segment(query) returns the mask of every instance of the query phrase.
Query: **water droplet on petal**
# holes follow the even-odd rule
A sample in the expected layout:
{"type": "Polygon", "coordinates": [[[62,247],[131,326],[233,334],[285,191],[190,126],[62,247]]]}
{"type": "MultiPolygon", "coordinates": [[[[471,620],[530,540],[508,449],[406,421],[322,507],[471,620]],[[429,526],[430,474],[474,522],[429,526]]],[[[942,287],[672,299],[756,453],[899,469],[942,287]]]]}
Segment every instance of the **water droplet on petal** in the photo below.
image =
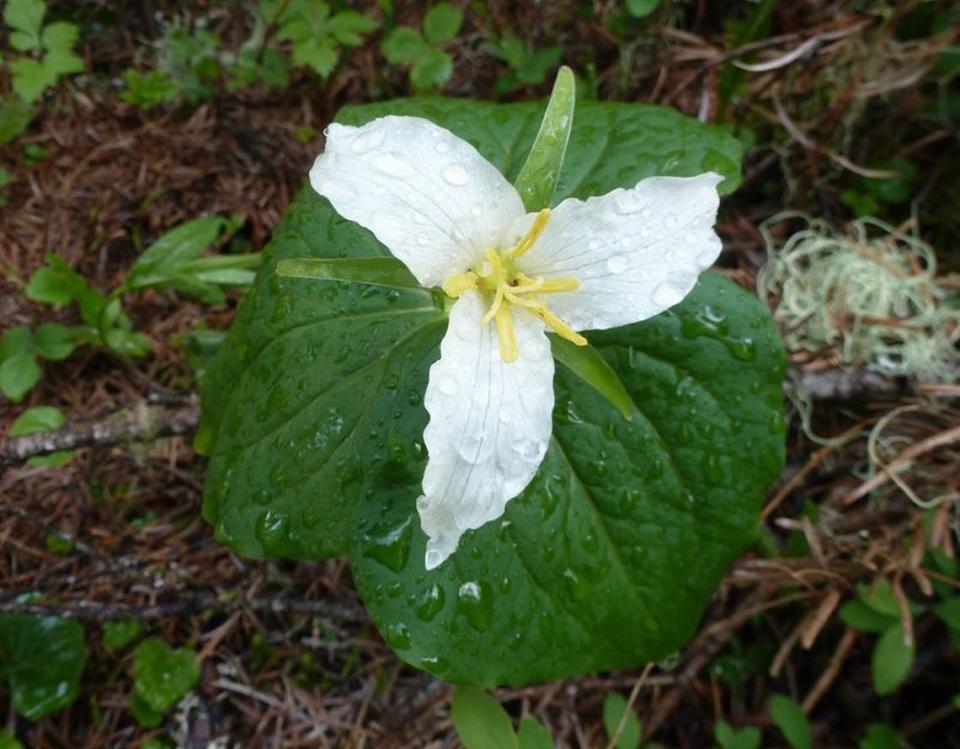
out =
{"type": "Polygon", "coordinates": [[[682,289],[675,285],[669,282],[662,282],[656,286],[653,292],[652,298],[655,304],[667,307],[672,306],[680,302],[683,298],[684,294],[682,289]]]}
{"type": "Polygon", "coordinates": [[[625,256],[621,254],[614,254],[608,258],[606,264],[607,270],[611,273],[622,273],[627,268],[627,260],[625,256]]]}
{"type": "Polygon", "coordinates": [[[470,176],[466,169],[459,164],[450,164],[442,168],[441,172],[445,181],[454,186],[462,186],[467,184],[470,180],[470,176]]]}
{"type": "Polygon", "coordinates": [[[438,134],[434,134],[437,139],[434,145],[436,151],[440,153],[445,153],[449,151],[450,147],[449,143],[445,140],[440,138],[438,134]]]}
{"type": "Polygon", "coordinates": [[[422,246],[426,246],[429,242],[428,236],[424,233],[418,233],[415,238],[418,245],[422,246]]]}
{"type": "Polygon", "coordinates": [[[351,144],[350,149],[354,154],[363,154],[381,145],[384,139],[384,133],[383,128],[376,127],[368,129],[356,136],[351,144]]]}
{"type": "Polygon", "coordinates": [[[437,387],[441,393],[448,396],[452,396],[456,394],[458,389],[456,380],[452,375],[444,373],[438,379],[437,387]]]}
{"type": "Polygon", "coordinates": [[[401,178],[413,176],[414,172],[414,168],[395,153],[391,152],[377,156],[374,160],[375,167],[383,173],[391,176],[401,178]]]}
{"type": "Polygon", "coordinates": [[[669,229],[677,226],[679,222],[677,215],[673,213],[668,213],[664,218],[664,226],[669,229]]]}

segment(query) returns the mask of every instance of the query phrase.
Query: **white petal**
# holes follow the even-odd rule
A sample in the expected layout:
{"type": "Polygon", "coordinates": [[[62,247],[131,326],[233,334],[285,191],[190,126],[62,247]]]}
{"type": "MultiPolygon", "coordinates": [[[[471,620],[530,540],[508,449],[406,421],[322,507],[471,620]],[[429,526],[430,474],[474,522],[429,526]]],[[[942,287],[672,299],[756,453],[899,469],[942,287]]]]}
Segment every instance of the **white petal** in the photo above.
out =
{"type": "Polygon", "coordinates": [[[519,358],[511,363],[502,362],[496,328],[492,322],[480,325],[485,309],[480,293],[471,290],[458,299],[451,310],[448,328],[441,345],[441,358],[431,366],[424,404],[431,418],[423,434],[429,457],[423,480],[423,495],[416,501],[423,530],[429,536],[425,562],[427,570],[435,568],[454,552],[462,534],[502,515],[507,501],[520,494],[533,478],[547,450],[552,424],[554,362],[541,320],[521,309],[513,315],[519,358]]]}
{"type": "Polygon", "coordinates": [[[506,178],[471,145],[445,129],[423,118],[387,116],[358,127],[331,124],[326,131],[326,150],[316,159],[309,176],[314,189],[329,200],[338,213],[370,230],[426,286],[438,286],[452,274],[464,272],[480,259],[484,251],[498,245],[505,229],[524,212],[520,196],[506,178]]]}
{"type": "MultiPolygon", "coordinates": [[[[601,329],[615,327],[647,319],[678,303],[691,291],[700,272],[712,265],[721,251],[721,241],[713,229],[719,202],[716,186],[723,178],[713,172],[690,178],[660,177],[645,179],[629,190],[620,189],[583,201],[569,198],[553,209],[549,222],[533,249],[517,261],[528,276],[575,276],[582,284],[575,292],[553,294],[546,298],[551,311],[576,330],[601,329]]],[[[529,215],[514,225],[510,235],[522,235],[532,220],[529,215]]]]}

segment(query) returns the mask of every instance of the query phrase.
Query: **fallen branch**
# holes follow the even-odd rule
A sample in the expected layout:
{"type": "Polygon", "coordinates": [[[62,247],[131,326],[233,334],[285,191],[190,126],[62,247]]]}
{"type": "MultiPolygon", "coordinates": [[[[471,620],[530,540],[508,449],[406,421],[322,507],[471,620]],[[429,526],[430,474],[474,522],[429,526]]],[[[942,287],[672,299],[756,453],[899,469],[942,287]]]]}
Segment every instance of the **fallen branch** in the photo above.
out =
{"type": "Polygon", "coordinates": [[[157,438],[193,434],[199,422],[199,408],[195,405],[174,409],[141,404],[131,410],[123,411],[103,421],[80,425],[71,424],[56,430],[11,438],[0,444],[0,469],[23,462],[31,457],[85,447],[100,447],[149,441],[157,438]]]}

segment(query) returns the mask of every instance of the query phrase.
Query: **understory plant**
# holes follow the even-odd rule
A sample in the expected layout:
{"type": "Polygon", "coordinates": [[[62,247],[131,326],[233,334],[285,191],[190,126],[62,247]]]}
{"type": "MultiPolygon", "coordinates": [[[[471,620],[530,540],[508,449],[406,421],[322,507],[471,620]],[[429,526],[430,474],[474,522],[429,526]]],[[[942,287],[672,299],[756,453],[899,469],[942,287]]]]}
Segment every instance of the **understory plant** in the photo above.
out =
{"type": "Polygon", "coordinates": [[[220,540],[249,557],[321,559],[349,554],[358,590],[386,641],[408,662],[453,682],[489,687],[558,678],[657,660],[673,654],[689,637],[727,564],[755,540],[759,503],[783,463],[782,379],[786,362],[769,314],[755,298],[707,268],[721,249],[712,226],[719,198],[737,187],[742,146],[726,131],[651,105],[575,102],[572,72],[563,69],[548,103],[495,104],[434,98],[400,100],[341,109],[305,189],[274,234],[268,258],[226,338],[201,379],[203,414],[195,445],[210,458],[203,510],[220,540]]]}

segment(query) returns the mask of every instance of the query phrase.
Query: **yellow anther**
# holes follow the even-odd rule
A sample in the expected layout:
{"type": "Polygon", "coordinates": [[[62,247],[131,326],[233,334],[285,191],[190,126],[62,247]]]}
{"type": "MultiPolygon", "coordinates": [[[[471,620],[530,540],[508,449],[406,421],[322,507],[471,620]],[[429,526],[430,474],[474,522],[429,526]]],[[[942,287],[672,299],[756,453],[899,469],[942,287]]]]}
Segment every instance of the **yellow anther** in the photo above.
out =
{"type": "Polygon", "coordinates": [[[474,272],[466,272],[452,276],[445,281],[442,286],[443,291],[451,298],[457,298],[467,291],[476,288],[479,278],[474,272]]]}
{"type": "Polygon", "coordinates": [[[504,260],[514,259],[524,254],[530,250],[543,232],[550,217],[550,208],[545,208],[538,213],[530,229],[517,245],[503,255],[504,260]]]}
{"type": "Polygon", "coordinates": [[[452,276],[443,283],[443,291],[454,299],[471,290],[478,290],[488,301],[493,294],[492,304],[480,320],[483,326],[494,320],[497,330],[501,358],[505,362],[514,362],[519,357],[510,304],[527,309],[541,319],[549,329],[572,343],[582,346],[587,344],[587,340],[550,311],[539,295],[575,291],[581,284],[575,277],[560,277],[547,280],[540,276],[533,279],[516,269],[512,261],[530,250],[544,231],[550,215],[550,209],[544,209],[537,214],[529,231],[512,249],[502,253],[490,248],[484,255],[485,260],[471,271],[452,276]]]}
{"type": "Polygon", "coordinates": [[[495,314],[495,321],[498,335],[501,358],[504,362],[509,363],[516,361],[518,357],[518,351],[511,314],[508,305],[501,304],[498,308],[495,314]]]}

